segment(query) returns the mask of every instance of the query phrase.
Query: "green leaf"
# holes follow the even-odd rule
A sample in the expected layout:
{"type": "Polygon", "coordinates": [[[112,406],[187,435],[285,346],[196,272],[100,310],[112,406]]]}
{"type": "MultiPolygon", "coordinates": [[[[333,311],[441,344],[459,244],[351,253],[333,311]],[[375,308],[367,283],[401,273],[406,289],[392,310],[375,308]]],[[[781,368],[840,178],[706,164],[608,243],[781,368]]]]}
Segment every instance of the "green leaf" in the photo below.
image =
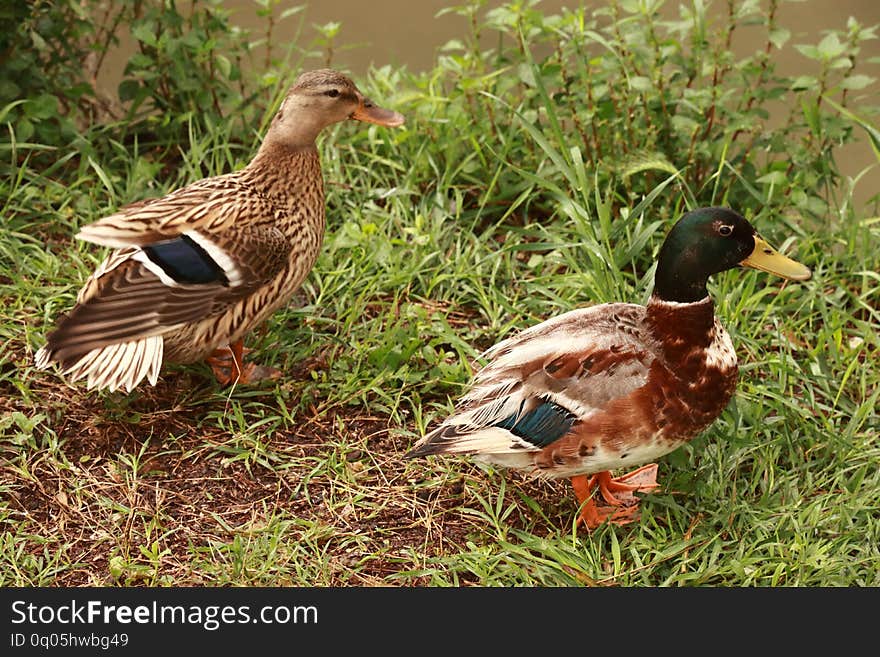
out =
{"type": "Polygon", "coordinates": [[[285,19],[302,11],[307,7],[304,5],[299,5],[283,10],[280,15],[280,19],[285,19]]]}
{"type": "Polygon", "coordinates": [[[466,50],[466,46],[461,40],[457,39],[452,39],[443,44],[440,49],[441,52],[464,51],[466,50]]]}
{"type": "Polygon", "coordinates": [[[131,79],[125,79],[118,85],[118,94],[121,101],[125,102],[133,99],[137,97],[140,88],[140,84],[138,81],[131,79]]]}
{"type": "Polygon", "coordinates": [[[871,145],[878,160],[880,163],[880,131],[864,119],[840,105],[826,95],[823,100],[839,111],[844,116],[853,121],[864,129],[871,141],[871,145]]]}
{"type": "Polygon", "coordinates": [[[816,60],[820,60],[822,57],[817,47],[812,45],[797,44],[793,47],[803,55],[811,59],[816,60]]]}
{"type": "Polygon", "coordinates": [[[158,44],[154,31],[154,26],[149,23],[141,23],[131,29],[131,33],[138,41],[154,47],[158,44]]]}
{"type": "Polygon", "coordinates": [[[261,86],[265,88],[274,86],[279,82],[280,78],[278,72],[274,70],[270,70],[263,73],[259,80],[261,86]]]}
{"type": "Polygon", "coordinates": [[[831,32],[821,40],[817,47],[818,52],[822,60],[829,61],[839,56],[845,52],[846,45],[840,42],[837,32],[831,32]]]}
{"type": "MultiPolygon", "coordinates": [[[[21,91],[20,87],[11,81],[6,79],[0,79],[0,99],[8,99],[17,98],[21,95],[21,91]]],[[[24,98],[17,101],[20,103],[24,102],[24,98]]]]}
{"type": "Polygon", "coordinates": [[[692,135],[694,131],[700,127],[700,124],[694,119],[689,117],[678,115],[672,117],[671,122],[676,131],[688,136],[692,135]]]}
{"type": "Polygon", "coordinates": [[[806,122],[813,134],[817,136],[821,134],[820,115],[818,104],[811,99],[805,98],[801,102],[802,111],[806,122]]]}
{"type": "Polygon", "coordinates": [[[56,97],[48,94],[43,94],[33,99],[29,100],[25,107],[26,114],[31,118],[39,120],[43,120],[57,116],[58,110],[58,101],[56,97]]]}
{"type": "Polygon", "coordinates": [[[118,579],[126,572],[126,563],[122,556],[116,555],[109,559],[108,564],[108,569],[112,577],[118,579]]]}
{"type": "Polygon", "coordinates": [[[791,31],[785,28],[781,28],[777,27],[771,31],[768,38],[775,48],[781,49],[791,36],[791,31]]]}
{"type": "Polygon", "coordinates": [[[34,127],[32,122],[22,116],[15,124],[15,137],[18,142],[27,142],[34,134],[34,127]]]}
{"type": "Polygon", "coordinates": [[[783,185],[787,183],[787,177],[783,171],[773,171],[758,178],[756,182],[760,183],[778,185],[783,185]]]}
{"type": "Polygon", "coordinates": [[[818,89],[819,84],[818,79],[812,76],[802,75],[795,78],[791,85],[791,89],[795,91],[813,90],[818,89]]]}
{"type": "Polygon", "coordinates": [[[653,88],[653,84],[649,78],[642,76],[631,76],[628,80],[630,88],[642,92],[651,90],[653,88]]]}
{"type": "Polygon", "coordinates": [[[48,45],[43,37],[39,33],[34,30],[30,32],[31,41],[33,45],[36,50],[45,52],[49,50],[48,45]]]}
{"type": "Polygon", "coordinates": [[[876,78],[871,76],[859,74],[857,75],[853,75],[843,80],[840,85],[841,89],[857,90],[864,89],[875,82],[876,78]]]}
{"type": "Polygon", "coordinates": [[[136,69],[144,69],[149,71],[150,77],[154,77],[159,74],[152,70],[151,70],[154,65],[154,60],[150,57],[142,53],[136,53],[131,56],[128,63],[129,67],[136,69]]]}
{"type": "Polygon", "coordinates": [[[219,53],[215,55],[215,60],[218,68],[220,72],[224,78],[229,78],[232,70],[232,64],[230,60],[225,56],[219,53]]]}
{"type": "Polygon", "coordinates": [[[327,39],[331,39],[338,35],[341,27],[341,22],[335,21],[331,21],[321,25],[316,24],[312,26],[327,39]]]}

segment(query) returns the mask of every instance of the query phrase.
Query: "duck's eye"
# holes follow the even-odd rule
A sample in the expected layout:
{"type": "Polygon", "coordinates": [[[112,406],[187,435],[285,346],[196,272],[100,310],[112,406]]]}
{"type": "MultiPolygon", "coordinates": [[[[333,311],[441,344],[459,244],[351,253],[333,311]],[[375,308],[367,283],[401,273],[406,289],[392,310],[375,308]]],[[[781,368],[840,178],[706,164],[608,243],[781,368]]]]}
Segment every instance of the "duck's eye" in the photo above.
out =
{"type": "Polygon", "coordinates": [[[338,89],[330,89],[325,92],[325,95],[330,96],[328,97],[334,98],[339,97],[340,93],[338,89]]]}
{"type": "Polygon", "coordinates": [[[729,225],[721,225],[718,230],[719,234],[723,236],[730,236],[733,232],[733,227],[729,225]]]}

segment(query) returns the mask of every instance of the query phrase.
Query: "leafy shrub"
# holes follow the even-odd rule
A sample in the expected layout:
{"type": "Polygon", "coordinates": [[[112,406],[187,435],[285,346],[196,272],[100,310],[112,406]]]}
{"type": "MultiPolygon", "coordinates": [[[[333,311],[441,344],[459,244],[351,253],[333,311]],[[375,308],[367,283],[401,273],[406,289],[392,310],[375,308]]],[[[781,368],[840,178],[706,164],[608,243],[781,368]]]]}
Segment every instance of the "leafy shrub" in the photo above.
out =
{"type": "MultiPolygon", "coordinates": [[[[375,83],[398,97],[410,118],[409,124],[432,148],[397,154],[409,158],[421,193],[429,193],[441,175],[461,190],[464,215],[491,221],[520,214],[546,218],[559,211],[592,223],[601,204],[616,217],[665,184],[691,205],[729,204],[747,213],[794,211],[821,223],[841,205],[846,186],[838,168],[839,148],[867,132],[878,140],[870,122],[878,108],[868,102],[878,85],[870,74],[877,63],[860,55],[863,42],[876,38],[876,26],[864,26],[851,17],[815,44],[792,44],[804,56],[804,70],[792,78],[777,73],[775,54],[791,44],[791,31],[776,20],[780,0],[724,3],[720,16],[710,2],[681,6],[675,19],[662,18],[663,0],[616,0],[597,9],[581,8],[545,16],[532,1],[518,0],[484,12],[482,0],[444,9],[466,18],[469,29],[441,49],[435,69],[427,72],[374,71],[375,83]],[[744,56],[737,54],[737,38],[745,26],[764,30],[764,47],[744,56]],[[781,106],[788,109],[781,123],[768,120],[781,106]]],[[[307,57],[331,63],[341,24],[316,25],[319,37],[306,47],[290,46],[280,59],[271,58],[278,0],[261,0],[257,9],[267,25],[260,40],[232,24],[220,0],[195,0],[182,12],[172,0],[13,2],[1,11],[16,29],[4,36],[0,112],[8,128],[2,139],[65,147],[75,139],[80,152],[104,163],[119,154],[118,144],[136,144],[153,159],[173,164],[192,138],[223,126],[223,140],[252,145],[261,121],[289,79],[279,71],[296,72],[307,57]],[[137,44],[116,95],[103,98],[94,85],[98,70],[125,28],[137,44]],[[266,59],[256,60],[254,44],[267,45],[266,59]]],[[[301,6],[280,13],[282,19],[299,12],[301,6]]]]}
{"type": "MultiPolygon", "coordinates": [[[[85,99],[93,92],[82,76],[82,64],[88,52],[82,41],[93,32],[94,26],[82,15],[80,5],[73,0],[62,2],[29,2],[25,0],[12,0],[0,6],[0,21],[13,29],[4,29],[0,35],[0,122],[14,127],[15,137],[19,142],[35,141],[44,144],[58,144],[67,142],[77,131],[70,116],[78,114],[85,99]]],[[[7,140],[11,138],[7,133],[0,139],[7,140]]]]}
{"type": "MultiPolygon", "coordinates": [[[[844,185],[837,165],[838,148],[862,136],[856,116],[872,116],[879,108],[867,102],[878,89],[875,78],[867,74],[878,62],[860,57],[863,42],[877,37],[877,26],[864,26],[850,17],[844,27],[828,30],[818,44],[794,44],[805,58],[803,74],[789,78],[778,73],[774,55],[791,40],[791,31],[777,22],[778,1],[727,2],[722,22],[713,22],[710,2],[681,5],[676,20],[661,19],[662,0],[617,0],[604,7],[563,10],[560,15],[543,15],[532,2],[511,2],[480,15],[483,2],[471,2],[448,10],[469,18],[470,37],[446,43],[435,72],[419,81],[426,98],[449,97],[447,105],[413,103],[413,109],[433,119],[442,113],[474,115],[473,133],[455,138],[438,122],[432,126],[432,138],[438,143],[457,142],[461,148],[451,150],[453,159],[476,147],[485,152],[503,150],[505,159],[517,166],[500,175],[521,180],[523,171],[539,171],[543,179],[567,179],[571,187],[613,184],[615,206],[627,207],[650,192],[661,179],[680,171],[679,181],[693,205],[726,203],[745,211],[791,209],[823,222],[831,211],[829,201],[844,185]],[[765,46],[743,57],[735,55],[737,36],[745,26],[764,29],[765,46]],[[521,122],[533,127],[533,139],[519,144],[499,143],[499,135],[515,113],[521,122]],[[768,121],[780,106],[789,108],[781,125],[768,121]]],[[[516,197],[518,186],[498,184],[516,197]]],[[[447,124],[458,129],[461,123],[452,117],[447,124]]],[[[487,181],[474,179],[476,189],[487,181]]]]}
{"type": "MultiPolygon", "coordinates": [[[[104,0],[59,0],[54,2],[15,0],[0,9],[0,19],[16,28],[0,37],[0,120],[9,127],[0,141],[34,142],[47,147],[67,147],[79,134],[87,137],[76,144],[87,154],[100,157],[95,149],[113,149],[108,139],[162,146],[163,157],[174,157],[174,151],[188,140],[190,133],[201,134],[222,123],[232,124],[231,138],[253,140],[253,125],[259,123],[273,97],[264,93],[266,87],[275,88],[281,77],[277,70],[280,62],[267,56],[259,73],[254,68],[251,34],[229,22],[229,14],[220,0],[196,0],[183,12],[173,0],[135,0],[121,3],[104,0]],[[125,65],[123,80],[114,94],[100,91],[96,82],[108,56],[113,54],[125,29],[137,47],[125,65]],[[250,65],[250,78],[243,71],[250,65]]],[[[278,0],[262,0],[260,13],[274,24],[273,9],[278,0]]],[[[296,8],[282,13],[282,18],[298,12],[296,8]]]]}

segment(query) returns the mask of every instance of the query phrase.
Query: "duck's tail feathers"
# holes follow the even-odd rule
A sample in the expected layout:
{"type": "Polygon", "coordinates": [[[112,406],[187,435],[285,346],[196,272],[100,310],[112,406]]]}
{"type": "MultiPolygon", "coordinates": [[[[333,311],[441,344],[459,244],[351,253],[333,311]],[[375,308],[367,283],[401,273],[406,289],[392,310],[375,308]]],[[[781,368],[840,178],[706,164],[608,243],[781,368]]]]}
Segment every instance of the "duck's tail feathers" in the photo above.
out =
{"type": "Polygon", "coordinates": [[[87,389],[107,389],[112,392],[121,389],[131,392],[145,377],[152,386],[157,382],[164,355],[164,340],[161,334],[149,337],[97,347],[68,365],[59,362],[48,345],[38,350],[35,356],[35,363],[38,369],[45,369],[55,362],[61,365],[62,373],[72,380],[85,379],[87,389]]]}
{"type": "Polygon", "coordinates": [[[506,429],[495,426],[479,428],[462,424],[444,424],[425,436],[408,452],[404,455],[404,459],[409,459],[444,453],[469,454],[500,454],[514,452],[535,451],[535,447],[519,439],[506,429]]]}

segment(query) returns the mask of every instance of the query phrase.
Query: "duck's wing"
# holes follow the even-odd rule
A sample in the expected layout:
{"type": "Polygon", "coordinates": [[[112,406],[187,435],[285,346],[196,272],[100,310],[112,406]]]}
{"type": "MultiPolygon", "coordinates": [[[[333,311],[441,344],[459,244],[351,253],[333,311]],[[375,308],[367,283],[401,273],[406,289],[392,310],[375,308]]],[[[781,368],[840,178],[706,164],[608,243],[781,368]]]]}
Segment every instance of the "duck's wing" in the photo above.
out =
{"type": "Polygon", "coordinates": [[[470,391],[460,400],[455,413],[417,443],[407,456],[412,457],[438,453],[500,454],[536,452],[573,435],[573,428],[644,386],[655,358],[653,345],[644,324],[644,307],[630,304],[606,304],[570,312],[535,326],[491,348],[484,355],[491,360],[475,375],[470,391]]]}
{"type": "Polygon", "coordinates": [[[117,248],[145,245],[170,239],[193,231],[205,236],[221,234],[238,226],[254,223],[254,219],[264,217],[269,221],[277,210],[269,199],[248,185],[234,173],[200,180],[160,197],[141,200],[124,206],[114,213],[85,226],[77,233],[77,238],[97,244],[117,248]]]}
{"type": "Polygon", "coordinates": [[[199,320],[218,313],[272,280],[288,262],[292,244],[270,220],[275,210],[268,201],[233,187],[224,187],[222,198],[217,189],[196,184],[162,198],[126,207],[118,213],[83,228],[78,237],[116,248],[84,285],[71,312],[60,319],[40,355],[41,363],[57,362],[66,370],[91,350],[161,334],[175,326],[199,320]]]}

